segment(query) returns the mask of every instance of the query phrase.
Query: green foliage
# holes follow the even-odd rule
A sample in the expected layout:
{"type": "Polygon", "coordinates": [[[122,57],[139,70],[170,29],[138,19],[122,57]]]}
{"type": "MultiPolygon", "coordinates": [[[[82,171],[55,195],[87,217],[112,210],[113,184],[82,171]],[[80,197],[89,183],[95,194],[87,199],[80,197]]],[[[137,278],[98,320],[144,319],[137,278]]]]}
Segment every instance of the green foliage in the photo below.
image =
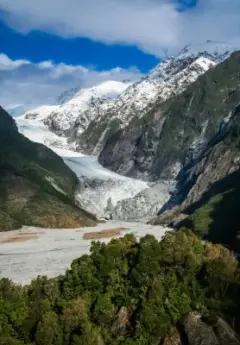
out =
{"type": "Polygon", "coordinates": [[[55,313],[51,311],[43,315],[41,320],[38,324],[36,334],[36,341],[37,345],[61,345],[63,341],[62,332],[60,325],[58,321],[58,317],[56,313],[55,313]]]}
{"type": "Polygon", "coordinates": [[[111,295],[110,293],[106,293],[99,296],[94,307],[94,317],[97,323],[98,323],[103,326],[106,325],[111,322],[112,319],[115,314],[115,309],[114,305],[111,300],[111,295]]]}
{"type": "Polygon", "coordinates": [[[189,228],[201,238],[207,239],[214,243],[221,243],[230,247],[237,251],[240,249],[240,241],[239,232],[240,228],[239,215],[240,191],[239,183],[240,171],[237,170],[224,178],[211,185],[211,186],[198,202],[192,205],[183,212],[190,215],[180,223],[180,227],[185,225],[189,228]]]}
{"type": "Polygon", "coordinates": [[[199,237],[204,238],[210,231],[211,226],[213,222],[213,218],[214,208],[215,204],[216,204],[221,201],[222,197],[221,196],[217,196],[213,198],[212,198],[209,203],[206,204],[195,212],[194,213],[194,214],[189,217],[189,220],[191,220],[193,224],[194,231],[199,237]]]}
{"type": "Polygon", "coordinates": [[[26,287],[20,287],[5,279],[0,280],[0,345],[46,345],[146,345],[158,343],[160,339],[171,333],[173,327],[192,310],[209,311],[214,315],[222,315],[238,328],[240,323],[239,312],[239,287],[240,283],[238,262],[232,253],[222,246],[202,242],[192,232],[185,228],[180,231],[167,233],[160,243],[151,235],[142,238],[138,244],[132,235],[127,235],[123,238],[112,240],[108,245],[93,241],[90,255],[85,255],[73,261],[71,268],[65,275],[54,279],[39,277],[26,287]]]}

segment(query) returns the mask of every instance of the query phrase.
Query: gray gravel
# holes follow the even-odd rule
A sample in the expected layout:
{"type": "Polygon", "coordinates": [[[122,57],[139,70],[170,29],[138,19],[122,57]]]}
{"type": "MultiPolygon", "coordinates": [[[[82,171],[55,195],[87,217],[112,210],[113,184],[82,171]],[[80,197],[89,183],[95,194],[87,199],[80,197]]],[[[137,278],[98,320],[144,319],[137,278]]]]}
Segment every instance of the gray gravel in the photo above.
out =
{"type": "MultiPolygon", "coordinates": [[[[100,231],[108,229],[112,229],[121,227],[128,229],[121,232],[121,236],[127,233],[133,233],[137,239],[147,234],[153,234],[157,239],[161,239],[165,232],[170,229],[159,226],[154,226],[142,223],[115,221],[107,221],[109,222],[100,224],[95,227],[74,229],[44,229],[32,227],[25,227],[20,230],[0,233],[0,277],[6,277],[17,283],[26,284],[39,275],[45,275],[52,277],[62,274],[70,267],[72,260],[80,256],[89,252],[91,241],[83,239],[84,233],[100,231]],[[35,238],[22,242],[2,243],[2,241],[10,239],[16,236],[25,236],[19,234],[32,234],[35,238]]],[[[111,238],[100,240],[106,243],[111,240],[111,238]]]]}

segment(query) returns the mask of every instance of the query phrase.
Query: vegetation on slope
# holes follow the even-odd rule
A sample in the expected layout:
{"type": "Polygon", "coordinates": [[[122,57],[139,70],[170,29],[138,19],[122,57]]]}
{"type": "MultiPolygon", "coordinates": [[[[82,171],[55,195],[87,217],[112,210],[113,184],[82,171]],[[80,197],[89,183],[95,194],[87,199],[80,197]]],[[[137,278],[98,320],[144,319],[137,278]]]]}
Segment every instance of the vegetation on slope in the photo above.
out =
{"type": "Polygon", "coordinates": [[[239,236],[240,226],[239,212],[240,196],[240,171],[239,167],[240,147],[240,109],[239,105],[232,111],[231,116],[226,123],[222,125],[219,131],[196,162],[183,172],[177,186],[178,190],[178,202],[181,202],[177,209],[181,212],[189,216],[182,221],[178,222],[177,227],[186,226],[191,229],[200,237],[211,241],[215,243],[221,243],[230,247],[237,251],[240,250],[240,240],[239,236]]]}
{"type": "Polygon", "coordinates": [[[77,177],[65,164],[62,159],[49,149],[43,145],[32,142],[18,132],[14,121],[0,106],[0,231],[15,229],[23,225],[31,225],[47,227],[74,227],[94,224],[95,218],[74,204],[74,192],[78,183],[77,177]]]}
{"type": "Polygon", "coordinates": [[[71,268],[66,274],[55,279],[40,277],[25,287],[18,286],[5,279],[0,280],[0,345],[7,345],[108,345],[145,345],[162,344],[163,339],[172,332],[191,311],[197,311],[203,315],[210,316],[212,326],[219,315],[237,330],[240,330],[239,299],[239,265],[233,254],[221,246],[204,243],[188,230],[183,230],[175,233],[167,233],[161,243],[149,234],[137,243],[133,235],[127,235],[123,238],[112,240],[109,245],[97,242],[92,243],[91,253],[73,261],[71,268]]]}
{"type": "Polygon", "coordinates": [[[190,215],[176,226],[179,228],[185,226],[192,230],[201,238],[207,239],[215,243],[221,243],[232,248],[236,251],[240,251],[240,219],[239,215],[240,195],[240,172],[239,170],[227,176],[223,179],[214,183],[202,197],[201,199],[184,210],[184,213],[190,215]]]}

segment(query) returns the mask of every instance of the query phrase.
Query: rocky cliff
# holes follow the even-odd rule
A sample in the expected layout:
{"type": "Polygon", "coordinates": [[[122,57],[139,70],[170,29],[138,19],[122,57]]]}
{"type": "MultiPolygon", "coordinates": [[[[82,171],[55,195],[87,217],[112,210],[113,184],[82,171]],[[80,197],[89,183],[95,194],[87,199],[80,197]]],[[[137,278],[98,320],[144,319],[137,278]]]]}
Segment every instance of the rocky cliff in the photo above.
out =
{"type": "Polygon", "coordinates": [[[120,173],[152,180],[176,178],[176,187],[170,199],[159,212],[159,216],[151,222],[155,224],[162,223],[179,227],[185,226],[191,229],[201,237],[229,245],[236,250],[240,249],[239,236],[239,224],[238,214],[239,210],[240,124],[240,52],[235,52],[231,57],[202,76],[184,92],[162,104],[156,104],[153,110],[141,119],[135,120],[126,128],[117,132],[108,141],[99,158],[102,164],[120,173]]]}
{"type": "Polygon", "coordinates": [[[198,161],[201,154],[218,132],[220,127],[227,123],[239,102],[239,85],[240,71],[239,64],[240,58],[239,53],[235,53],[229,59],[210,70],[182,93],[164,103],[157,103],[152,110],[140,119],[134,118],[126,128],[118,131],[109,138],[99,157],[100,162],[105,166],[119,173],[152,180],[176,178],[178,174],[184,167],[189,166],[198,161]]]}
{"type": "Polygon", "coordinates": [[[74,138],[77,144],[78,149],[90,154],[98,155],[106,144],[107,140],[117,133],[118,131],[130,126],[133,120],[141,118],[153,108],[156,103],[161,103],[175,95],[179,94],[210,68],[227,58],[236,48],[228,45],[218,44],[209,41],[204,44],[196,46],[186,46],[180,53],[174,57],[169,57],[162,61],[147,75],[143,79],[127,88],[113,103],[106,112],[100,114],[93,119],[82,134],[74,138]]]}

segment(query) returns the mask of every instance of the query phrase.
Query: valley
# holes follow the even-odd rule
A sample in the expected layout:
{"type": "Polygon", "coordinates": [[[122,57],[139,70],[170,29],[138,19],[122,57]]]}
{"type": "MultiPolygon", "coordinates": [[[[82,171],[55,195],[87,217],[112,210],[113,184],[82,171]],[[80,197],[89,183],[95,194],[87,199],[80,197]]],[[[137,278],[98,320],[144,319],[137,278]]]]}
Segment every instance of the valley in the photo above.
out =
{"type": "Polygon", "coordinates": [[[134,82],[108,80],[89,88],[68,89],[52,104],[44,104],[13,118],[0,106],[0,279],[0,345],[213,345],[239,345],[240,318],[239,314],[240,268],[237,254],[240,249],[239,215],[240,193],[240,52],[233,46],[206,41],[204,45],[188,45],[173,57],[167,57],[141,79],[134,82]]]}
{"type": "Polygon", "coordinates": [[[85,155],[75,149],[74,145],[68,143],[66,138],[58,135],[50,131],[44,123],[38,119],[29,119],[24,116],[16,119],[16,121],[19,131],[25,136],[31,140],[45,145],[57,153],[77,176],[79,181],[79,187],[75,194],[77,200],[83,208],[100,218],[109,217],[110,212],[115,219],[132,220],[139,220],[139,215],[141,215],[142,221],[145,221],[154,215],[169,198],[169,191],[171,187],[171,181],[160,181],[156,184],[152,184],[141,180],[123,176],[113,172],[103,167],[98,161],[97,157],[85,155]],[[125,205],[126,203],[131,208],[129,212],[125,205]],[[154,196],[159,190],[158,197],[154,196]],[[147,208],[144,214],[143,207],[147,208]]]}

